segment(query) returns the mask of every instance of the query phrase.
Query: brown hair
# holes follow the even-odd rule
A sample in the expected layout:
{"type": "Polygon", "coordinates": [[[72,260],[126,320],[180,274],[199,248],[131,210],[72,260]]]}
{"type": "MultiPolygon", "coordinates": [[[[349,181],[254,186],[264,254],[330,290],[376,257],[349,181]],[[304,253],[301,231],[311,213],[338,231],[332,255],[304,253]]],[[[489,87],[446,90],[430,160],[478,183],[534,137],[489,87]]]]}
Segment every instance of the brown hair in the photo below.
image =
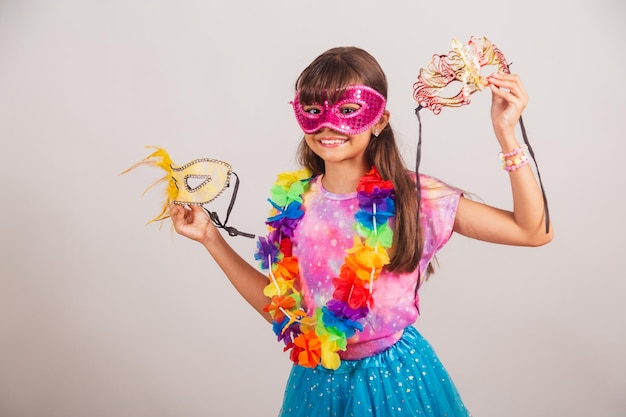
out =
{"type": "MultiPolygon", "coordinates": [[[[392,181],[395,188],[396,213],[394,239],[391,261],[387,267],[388,271],[403,272],[411,272],[417,268],[422,252],[423,241],[417,210],[416,185],[408,171],[398,149],[391,126],[387,124],[377,139],[370,140],[365,155],[367,163],[376,167],[383,179],[392,181]]],[[[329,50],[320,55],[301,73],[296,82],[296,91],[300,92],[300,101],[304,103],[322,102],[323,91],[331,92],[354,83],[367,85],[387,97],[387,81],[384,72],[374,57],[364,50],[354,47],[337,47],[329,50]]],[[[298,160],[301,165],[309,169],[316,175],[323,174],[325,170],[324,161],[310,150],[303,138],[298,149],[298,160]]]]}

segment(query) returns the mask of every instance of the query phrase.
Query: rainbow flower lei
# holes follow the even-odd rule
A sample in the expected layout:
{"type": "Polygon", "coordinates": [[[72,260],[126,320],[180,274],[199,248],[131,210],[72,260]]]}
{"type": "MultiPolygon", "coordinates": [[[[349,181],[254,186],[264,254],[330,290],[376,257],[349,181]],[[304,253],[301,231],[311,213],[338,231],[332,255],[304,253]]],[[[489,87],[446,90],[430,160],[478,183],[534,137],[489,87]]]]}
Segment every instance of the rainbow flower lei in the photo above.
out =
{"type": "Polygon", "coordinates": [[[383,267],[390,262],[387,250],[392,245],[393,233],[387,221],[395,214],[394,191],[392,182],[383,180],[374,167],[359,180],[357,194],[359,209],[355,215],[355,228],[354,246],[346,251],[345,261],[336,277],[332,281],[335,288],[332,298],[322,307],[317,308],[312,312],[305,311],[302,305],[302,296],[299,291],[299,271],[297,257],[293,256],[291,239],[298,224],[305,214],[302,206],[304,193],[308,190],[312,177],[310,171],[304,170],[280,174],[271,191],[270,203],[273,207],[272,212],[266,223],[270,231],[267,238],[259,237],[255,259],[260,260],[260,267],[268,272],[269,282],[263,293],[272,300],[264,309],[272,318],[274,332],[285,345],[284,351],[291,350],[290,357],[293,362],[302,366],[313,368],[320,364],[327,369],[337,369],[341,362],[338,352],[346,349],[348,339],[363,328],[359,320],[367,316],[374,304],[373,287],[383,267]]]}

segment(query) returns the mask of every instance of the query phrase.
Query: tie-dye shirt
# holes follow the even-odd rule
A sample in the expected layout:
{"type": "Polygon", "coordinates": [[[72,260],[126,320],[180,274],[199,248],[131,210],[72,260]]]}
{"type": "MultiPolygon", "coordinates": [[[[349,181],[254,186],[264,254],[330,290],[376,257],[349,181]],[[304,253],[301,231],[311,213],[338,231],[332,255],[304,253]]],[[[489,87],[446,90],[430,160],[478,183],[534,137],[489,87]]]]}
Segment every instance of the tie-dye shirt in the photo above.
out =
{"type": "MultiPolygon", "coordinates": [[[[305,215],[300,221],[293,238],[293,253],[299,260],[303,306],[309,311],[324,305],[332,296],[334,290],[332,279],[337,276],[340,268],[344,264],[345,250],[353,247],[355,215],[359,205],[356,194],[334,194],[323,189],[320,176],[312,181],[310,189],[304,196],[305,215]]],[[[400,337],[404,328],[414,323],[418,316],[417,301],[415,291],[418,274],[417,268],[414,272],[400,274],[383,271],[374,285],[374,305],[367,317],[360,321],[365,329],[349,339],[347,350],[339,353],[342,359],[358,359],[376,354],[394,344],[400,337]]],[[[445,184],[435,178],[420,174],[421,196],[421,221],[424,244],[420,268],[423,274],[436,252],[443,247],[451,235],[461,191],[445,184]]]]}

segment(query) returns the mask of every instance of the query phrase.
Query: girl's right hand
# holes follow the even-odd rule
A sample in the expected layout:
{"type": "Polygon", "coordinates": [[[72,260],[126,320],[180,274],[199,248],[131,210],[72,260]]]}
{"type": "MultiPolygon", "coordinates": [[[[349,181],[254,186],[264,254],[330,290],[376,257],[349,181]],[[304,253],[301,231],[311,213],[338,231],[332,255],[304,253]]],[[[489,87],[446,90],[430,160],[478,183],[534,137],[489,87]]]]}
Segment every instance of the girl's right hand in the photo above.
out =
{"type": "Polygon", "coordinates": [[[214,225],[209,217],[201,206],[194,205],[186,206],[171,203],[169,207],[169,211],[172,222],[176,232],[183,236],[202,243],[206,243],[211,240],[212,234],[216,233],[217,229],[214,225]]]}

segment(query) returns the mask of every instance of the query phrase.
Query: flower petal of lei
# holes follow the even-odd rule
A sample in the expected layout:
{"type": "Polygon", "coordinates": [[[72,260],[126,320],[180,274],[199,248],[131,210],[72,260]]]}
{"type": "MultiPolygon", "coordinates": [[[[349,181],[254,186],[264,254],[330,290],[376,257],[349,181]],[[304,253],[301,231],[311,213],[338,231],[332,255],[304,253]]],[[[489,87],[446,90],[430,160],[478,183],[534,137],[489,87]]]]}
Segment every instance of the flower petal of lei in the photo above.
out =
{"type": "Polygon", "coordinates": [[[277,245],[263,237],[259,237],[257,244],[257,251],[255,254],[255,259],[260,261],[259,264],[262,269],[269,269],[270,265],[269,261],[270,259],[272,263],[276,262],[276,258],[279,253],[279,249],[277,245]]]}
{"type": "Polygon", "coordinates": [[[276,184],[287,188],[293,183],[297,181],[301,181],[306,180],[310,178],[312,174],[308,169],[299,170],[290,172],[285,172],[278,174],[276,184]]]}
{"type": "Polygon", "coordinates": [[[302,203],[302,197],[301,197],[305,190],[306,184],[300,181],[298,181],[291,184],[288,189],[279,185],[275,185],[270,189],[271,200],[281,207],[285,207],[292,202],[302,203]]]}
{"type": "Polygon", "coordinates": [[[320,363],[321,355],[321,344],[319,339],[313,330],[303,333],[294,339],[294,343],[296,347],[300,348],[297,358],[297,363],[302,366],[311,368],[315,368],[320,363]]]}
{"type": "Polygon", "coordinates": [[[360,224],[356,224],[355,229],[357,233],[365,238],[365,243],[369,246],[375,247],[376,246],[381,246],[385,248],[391,247],[393,242],[393,232],[391,228],[387,224],[379,225],[377,229],[377,233],[374,233],[372,229],[366,227],[360,224]]]}

